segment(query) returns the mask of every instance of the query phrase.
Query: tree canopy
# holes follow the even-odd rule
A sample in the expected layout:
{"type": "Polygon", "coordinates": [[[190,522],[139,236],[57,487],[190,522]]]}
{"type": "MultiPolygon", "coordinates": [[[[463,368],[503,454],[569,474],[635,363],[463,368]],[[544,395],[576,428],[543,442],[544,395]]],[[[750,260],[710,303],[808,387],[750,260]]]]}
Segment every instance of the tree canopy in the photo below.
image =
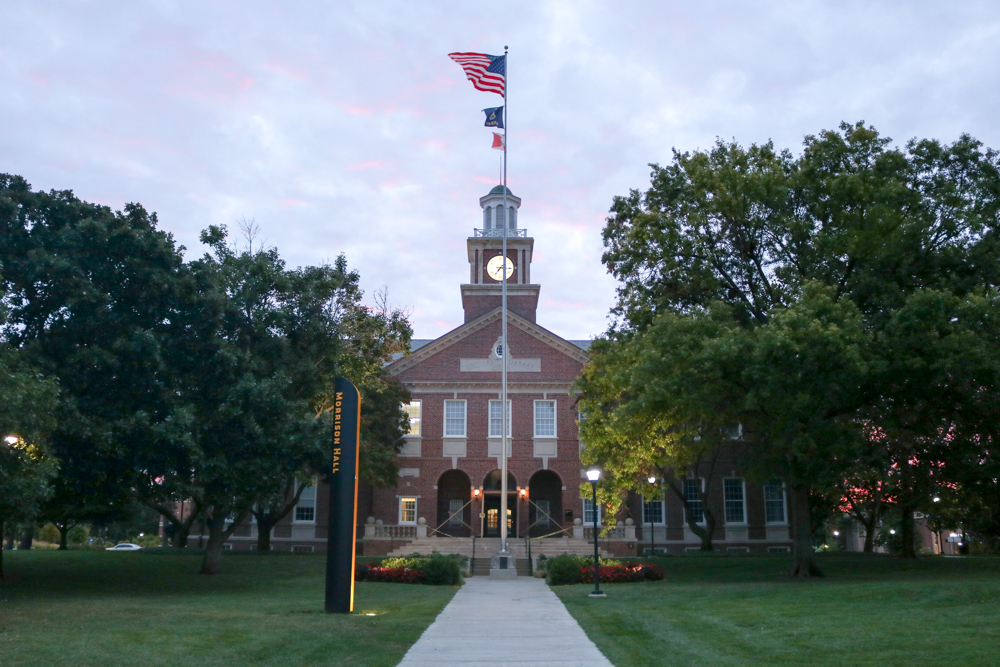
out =
{"type": "MultiPolygon", "coordinates": [[[[1000,254],[1000,158],[967,135],[948,146],[932,140],[909,141],[902,150],[862,123],[806,137],[801,155],[775,150],[771,143],[747,147],[720,141],[710,150],[675,154],[669,166],[652,165],[651,188],[615,198],[604,232],[604,262],[620,283],[613,327],[592,348],[594,354],[580,381],[587,418],[581,428],[585,457],[629,478],[656,464],[681,470],[723,424],[742,423],[749,474],[782,476],[791,489],[796,575],[813,571],[808,503],[837,483],[872,443],[866,435],[874,428],[899,442],[941,442],[944,431],[984,434],[998,387],[993,381],[1000,355],[996,335],[1000,254]]],[[[937,455],[958,450],[951,446],[935,449],[937,455]]]]}

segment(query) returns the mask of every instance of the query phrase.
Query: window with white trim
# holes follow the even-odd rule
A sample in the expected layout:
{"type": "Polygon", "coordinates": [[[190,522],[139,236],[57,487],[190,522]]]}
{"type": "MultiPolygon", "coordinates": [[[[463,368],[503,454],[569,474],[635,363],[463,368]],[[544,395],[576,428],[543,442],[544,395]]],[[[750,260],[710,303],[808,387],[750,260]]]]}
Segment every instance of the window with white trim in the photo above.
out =
{"type": "Polygon", "coordinates": [[[407,435],[414,436],[421,436],[421,414],[422,408],[420,400],[414,400],[408,403],[402,405],[403,409],[408,416],[409,420],[409,430],[407,435]]]}
{"type": "MultiPolygon", "coordinates": [[[[491,400],[489,403],[489,413],[490,417],[489,424],[489,437],[502,437],[502,409],[500,400],[491,400]]],[[[511,408],[511,401],[507,400],[507,434],[509,438],[512,433],[511,408]]]]}
{"type": "Polygon", "coordinates": [[[534,403],[534,437],[556,437],[556,401],[552,400],[536,400],[534,403]]]}
{"type": "Polygon", "coordinates": [[[764,484],[765,516],[766,523],[779,523],[783,524],[787,522],[786,515],[786,499],[784,483],[779,480],[773,480],[764,484]]]}
{"type": "MultiPolygon", "coordinates": [[[[307,488],[303,489],[294,510],[294,523],[315,523],[316,503],[316,477],[313,477],[311,483],[307,488]]],[[[300,483],[296,481],[296,492],[298,490],[300,483]]]]}
{"type": "MultiPolygon", "coordinates": [[[[592,499],[588,498],[583,498],[583,524],[586,526],[592,526],[594,522],[594,505],[592,499]]],[[[597,521],[598,525],[602,525],[601,507],[598,503],[597,510],[597,521]]]]}
{"type": "Polygon", "coordinates": [[[729,524],[746,524],[745,497],[744,479],[735,478],[728,478],[723,480],[724,488],[725,523],[729,524]]]}
{"type": "Polygon", "coordinates": [[[704,491],[705,486],[703,478],[688,478],[684,480],[684,496],[686,501],[685,514],[685,521],[689,523],[692,519],[696,523],[705,523],[704,507],[701,495],[704,491]]]}
{"type": "Polygon", "coordinates": [[[417,499],[416,497],[400,497],[399,502],[399,524],[416,524],[417,499]]]}
{"type": "Polygon", "coordinates": [[[648,524],[658,524],[662,525],[664,522],[663,499],[653,499],[647,500],[643,497],[643,523],[648,524]]]}
{"type": "Polygon", "coordinates": [[[444,437],[466,437],[466,400],[444,400],[444,437]]]}

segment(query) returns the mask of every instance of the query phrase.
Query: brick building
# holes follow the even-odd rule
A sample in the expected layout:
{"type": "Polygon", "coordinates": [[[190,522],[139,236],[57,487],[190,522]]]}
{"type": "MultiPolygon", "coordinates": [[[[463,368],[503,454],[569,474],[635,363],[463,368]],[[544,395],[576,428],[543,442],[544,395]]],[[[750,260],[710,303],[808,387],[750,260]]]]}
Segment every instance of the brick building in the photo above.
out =
{"type": "MultiPolygon", "coordinates": [[[[395,359],[386,369],[409,389],[411,431],[399,456],[399,477],[395,489],[360,487],[358,512],[361,547],[366,554],[420,550],[465,551],[464,537],[486,538],[484,548],[500,533],[501,401],[501,354],[508,357],[509,446],[508,453],[508,536],[523,545],[525,537],[550,537],[537,542],[537,551],[589,553],[593,518],[591,502],[579,496],[585,476],[580,460],[576,398],[571,389],[587,358],[588,341],[567,340],[535,323],[541,287],[530,280],[534,241],[517,222],[521,200],[507,190],[507,212],[503,210],[503,186],[497,186],[480,199],[483,221],[467,240],[468,283],[460,286],[465,323],[435,340],[413,340],[411,354],[395,359]],[[501,315],[502,227],[507,223],[508,350],[501,348],[501,315]]],[[[643,501],[639,495],[631,498],[618,524],[601,542],[607,552],[624,554],[650,545],[673,552],[699,548],[700,540],[685,523],[685,512],[707,506],[718,519],[714,540],[717,549],[760,552],[789,548],[786,495],[780,481],[756,487],[743,480],[734,455],[726,454],[706,480],[703,471],[677,482],[690,500],[688,511],[673,492],[643,501]]],[[[305,493],[294,511],[273,529],[272,542],[274,550],[325,550],[328,488],[321,482],[305,493]]],[[[233,549],[252,548],[257,532],[251,520],[229,539],[233,549]]]]}

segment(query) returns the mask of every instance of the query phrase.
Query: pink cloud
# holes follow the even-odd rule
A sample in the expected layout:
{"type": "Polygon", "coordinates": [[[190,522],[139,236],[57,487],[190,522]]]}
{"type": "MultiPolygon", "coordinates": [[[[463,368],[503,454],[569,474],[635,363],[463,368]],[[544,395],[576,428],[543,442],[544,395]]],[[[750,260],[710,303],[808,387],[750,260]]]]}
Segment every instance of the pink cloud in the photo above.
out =
{"type": "Polygon", "coordinates": [[[373,160],[369,160],[364,162],[349,166],[349,169],[353,171],[360,171],[373,168],[381,168],[391,166],[392,161],[373,160]]]}
{"type": "Polygon", "coordinates": [[[338,106],[343,110],[350,114],[365,117],[370,117],[374,112],[372,108],[348,105],[346,104],[339,104],[338,106]]]}
{"type": "Polygon", "coordinates": [[[304,200],[293,197],[287,197],[282,199],[279,199],[276,201],[286,207],[306,205],[308,203],[304,200]]]}

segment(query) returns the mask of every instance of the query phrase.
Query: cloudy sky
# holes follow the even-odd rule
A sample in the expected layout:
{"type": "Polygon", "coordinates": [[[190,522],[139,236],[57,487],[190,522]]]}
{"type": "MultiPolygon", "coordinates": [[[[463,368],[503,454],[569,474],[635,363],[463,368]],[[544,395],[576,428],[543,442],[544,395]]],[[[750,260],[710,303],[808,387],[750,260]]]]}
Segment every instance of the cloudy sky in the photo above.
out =
{"type": "Polygon", "coordinates": [[[534,280],[542,285],[538,322],[567,338],[588,338],[605,330],[616,287],[601,263],[601,228],[613,197],[648,185],[648,162],[669,162],[671,150],[705,149],[719,138],[747,144],[769,140],[797,152],[805,135],[863,119],[899,143],[916,136],[952,141],[965,131],[992,147],[1000,147],[1000,2],[646,2],[530,1],[501,3],[380,1],[228,2],[0,0],[0,171],[24,176],[37,189],[72,189],[80,198],[120,208],[129,201],[142,203],[193,257],[203,252],[197,236],[205,226],[254,219],[291,266],[324,263],[344,253],[369,293],[386,286],[392,303],[409,309],[417,337],[435,337],[462,323],[459,284],[469,279],[464,240],[482,223],[478,200],[499,180],[500,162],[479,109],[503,103],[499,96],[476,91],[446,53],[473,50],[499,54],[509,44],[509,186],[523,201],[518,221],[535,239],[534,280]]]}

